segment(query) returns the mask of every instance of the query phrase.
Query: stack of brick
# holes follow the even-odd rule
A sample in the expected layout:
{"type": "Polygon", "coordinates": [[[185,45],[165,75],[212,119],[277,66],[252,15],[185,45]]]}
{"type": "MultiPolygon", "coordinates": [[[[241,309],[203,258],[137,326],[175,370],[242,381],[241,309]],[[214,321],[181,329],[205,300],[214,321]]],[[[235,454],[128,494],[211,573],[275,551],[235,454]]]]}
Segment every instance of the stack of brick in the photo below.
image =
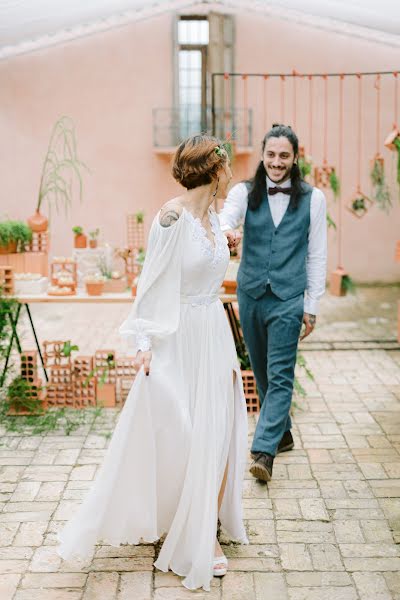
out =
{"type": "Polygon", "coordinates": [[[77,408],[85,408],[89,406],[96,406],[96,388],[95,379],[93,375],[93,356],[78,356],[74,358],[73,365],[73,384],[74,406],[77,408]]]}
{"type": "Polygon", "coordinates": [[[122,406],[126,399],[134,380],[136,373],[134,366],[132,357],[125,356],[117,358],[116,363],[117,385],[117,405],[122,406]]]}
{"type": "Polygon", "coordinates": [[[115,350],[99,350],[95,352],[94,359],[94,369],[96,373],[96,394],[97,404],[106,407],[114,407],[116,404],[116,386],[117,380],[116,361],[115,350]]]}
{"type": "Polygon", "coordinates": [[[0,286],[1,294],[6,295],[14,295],[14,269],[12,266],[0,265],[0,286]]]}
{"type": "Polygon", "coordinates": [[[42,385],[42,381],[38,376],[38,370],[37,366],[38,358],[38,353],[34,350],[28,350],[21,353],[20,358],[20,377],[30,384],[30,388],[28,394],[30,399],[45,401],[45,393],[42,385]]]}
{"type": "Polygon", "coordinates": [[[64,355],[63,350],[65,341],[44,341],[44,355],[43,353],[44,362],[49,378],[47,389],[47,400],[49,406],[55,406],[59,407],[64,406],[74,407],[74,399],[73,378],[71,361],[71,357],[64,355]]]}

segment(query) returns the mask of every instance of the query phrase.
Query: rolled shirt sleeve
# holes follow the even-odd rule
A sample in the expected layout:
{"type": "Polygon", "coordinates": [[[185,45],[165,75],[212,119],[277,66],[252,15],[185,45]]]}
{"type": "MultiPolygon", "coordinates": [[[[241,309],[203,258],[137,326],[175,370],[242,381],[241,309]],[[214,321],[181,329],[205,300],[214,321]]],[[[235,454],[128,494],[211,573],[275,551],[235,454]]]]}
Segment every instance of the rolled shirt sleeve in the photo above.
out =
{"type": "Polygon", "coordinates": [[[248,191],[245,183],[241,182],[232,187],[224,203],[224,205],[218,216],[219,218],[222,231],[227,231],[233,229],[235,229],[244,222],[248,201],[248,191]]]}
{"type": "Polygon", "coordinates": [[[307,286],[304,304],[304,312],[315,315],[319,312],[319,301],[325,292],[326,282],[327,254],[327,231],[326,208],[326,200],[322,191],[317,188],[313,188],[311,199],[310,212],[310,222],[306,268],[307,268],[307,286]]]}

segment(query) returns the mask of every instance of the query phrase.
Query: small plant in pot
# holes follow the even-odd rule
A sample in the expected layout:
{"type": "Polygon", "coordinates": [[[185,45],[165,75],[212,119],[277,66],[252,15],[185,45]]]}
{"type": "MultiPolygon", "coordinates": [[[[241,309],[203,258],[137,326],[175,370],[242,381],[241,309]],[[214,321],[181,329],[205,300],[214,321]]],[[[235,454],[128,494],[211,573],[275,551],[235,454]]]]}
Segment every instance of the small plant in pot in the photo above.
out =
{"type": "Polygon", "coordinates": [[[0,222],[0,254],[10,254],[19,251],[23,252],[25,250],[25,246],[32,240],[32,231],[23,221],[10,220],[0,222]]]}
{"type": "Polygon", "coordinates": [[[73,226],[72,230],[74,234],[74,247],[77,248],[82,249],[87,247],[87,237],[84,233],[83,228],[80,226],[73,226]]]}
{"type": "Polygon", "coordinates": [[[20,376],[18,376],[9,384],[7,391],[7,405],[10,413],[31,414],[43,412],[43,406],[42,401],[39,396],[40,389],[33,389],[32,384],[24,379],[20,376]]]}
{"type": "Polygon", "coordinates": [[[89,296],[98,296],[102,294],[104,289],[105,278],[99,274],[94,274],[92,275],[85,276],[85,280],[86,290],[89,296]]]}
{"type": "Polygon", "coordinates": [[[45,200],[50,212],[53,205],[58,210],[60,204],[64,205],[66,215],[74,195],[78,194],[82,201],[83,182],[82,175],[83,169],[87,169],[86,165],[78,158],[74,123],[69,117],[63,116],[58,119],[53,128],[44,161],[41,176],[35,214],[28,218],[28,224],[34,232],[43,232],[47,230],[49,220],[40,211],[45,200]]]}
{"type": "Polygon", "coordinates": [[[89,232],[89,244],[90,248],[97,248],[98,242],[98,238],[100,231],[99,227],[94,230],[89,232]]]}

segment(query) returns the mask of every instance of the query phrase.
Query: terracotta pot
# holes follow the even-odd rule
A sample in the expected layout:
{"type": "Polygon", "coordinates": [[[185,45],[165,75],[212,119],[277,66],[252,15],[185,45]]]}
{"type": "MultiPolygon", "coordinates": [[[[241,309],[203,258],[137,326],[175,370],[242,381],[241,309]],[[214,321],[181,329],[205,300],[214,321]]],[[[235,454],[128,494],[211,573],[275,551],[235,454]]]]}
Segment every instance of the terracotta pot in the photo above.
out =
{"type": "Polygon", "coordinates": [[[396,144],[395,146],[394,142],[400,135],[400,133],[397,127],[393,127],[395,128],[389,133],[384,142],[385,147],[393,151],[397,150],[396,144]]]}
{"type": "Polygon", "coordinates": [[[400,241],[397,241],[396,245],[396,249],[395,258],[396,262],[400,262],[400,241]]]}
{"type": "Polygon", "coordinates": [[[1,246],[0,244],[0,254],[4,255],[7,254],[12,254],[16,253],[17,249],[17,243],[16,241],[12,241],[8,243],[7,246],[1,246]]]}
{"type": "Polygon", "coordinates": [[[36,210],[35,214],[28,218],[27,222],[32,231],[37,233],[41,233],[47,231],[48,225],[48,219],[37,210],[36,210]]]}
{"type": "Polygon", "coordinates": [[[132,284],[131,289],[133,298],[134,297],[137,295],[137,286],[136,284],[132,284]]]}
{"type": "Polygon", "coordinates": [[[98,242],[98,241],[94,239],[90,239],[89,242],[89,244],[90,248],[94,248],[93,249],[97,248],[98,242]]]}
{"type": "Polygon", "coordinates": [[[346,290],[342,284],[343,277],[347,274],[343,269],[339,267],[334,271],[332,273],[330,278],[329,287],[329,291],[331,295],[338,296],[346,296],[346,290]]]}
{"type": "Polygon", "coordinates": [[[92,283],[86,282],[86,288],[88,295],[93,296],[99,296],[102,294],[104,286],[104,282],[94,282],[92,283]]]}
{"type": "Polygon", "coordinates": [[[74,247],[76,248],[80,248],[82,249],[87,247],[87,236],[84,234],[74,235],[74,247]]]}
{"type": "Polygon", "coordinates": [[[125,277],[118,279],[107,279],[104,284],[104,292],[107,293],[121,293],[125,291],[127,287],[127,281],[125,277]]]}

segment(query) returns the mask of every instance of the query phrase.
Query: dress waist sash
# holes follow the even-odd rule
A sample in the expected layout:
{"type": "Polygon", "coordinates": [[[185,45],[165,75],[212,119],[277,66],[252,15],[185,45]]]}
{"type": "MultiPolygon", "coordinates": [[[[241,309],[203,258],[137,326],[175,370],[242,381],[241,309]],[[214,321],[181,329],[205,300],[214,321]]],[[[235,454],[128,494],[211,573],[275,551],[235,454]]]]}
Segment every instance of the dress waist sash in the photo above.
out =
{"type": "Polygon", "coordinates": [[[181,295],[180,300],[181,304],[190,304],[193,306],[202,306],[206,305],[207,306],[217,301],[219,297],[218,293],[214,294],[208,295],[181,295]]]}

